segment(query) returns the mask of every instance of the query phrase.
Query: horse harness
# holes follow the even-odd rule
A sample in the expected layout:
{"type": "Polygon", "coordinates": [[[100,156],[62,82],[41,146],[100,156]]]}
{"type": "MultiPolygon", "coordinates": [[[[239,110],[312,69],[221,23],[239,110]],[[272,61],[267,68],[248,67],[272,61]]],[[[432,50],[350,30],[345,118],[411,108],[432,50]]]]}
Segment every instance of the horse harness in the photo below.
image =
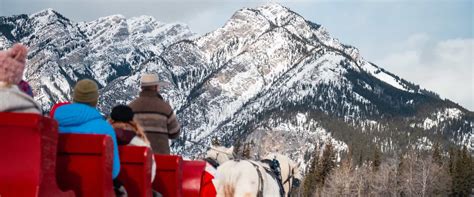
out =
{"type": "Polygon", "coordinates": [[[205,161],[215,168],[217,169],[219,166],[219,164],[216,159],[210,158],[211,157],[207,157],[203,159],[205,160],[203,161],[205,161]]]}
{"type": "MultiPolygon", "coordinates": [[[[300,183],[298,179],[294,177],[294,170],[288,165],[289,172],[290,173],[288,177],[285,181],[282,181],[280,164],[279,164],[278,160],[274,159],[270,160],[271,159],[265,159],[260,161],[261,162],[266,164],[270,167],[269,168],[262,166],[265,170],[267,174],[268,174],[274,179],[275,179],[279,187],[279,192],[281,197],[284,197],[284,184],[289,183],[289,188],[288,197],[292,191],[294,186],[298,187],[300,183]],[[291,178],[295,179],[293,181],[293,185],[289,182],[291,178]]],[[[262,173],[260,170],[259,165],[258,165],[252,161],[247,161],[252,164],[255,168],[257,172],[259,179],[258,190],[257,197],[264,197],[263,194],[263,178],[262,173]]],[[[219,153],[217,153],[217,155],[216,159],[208,157],[204,159],[204,160],[215,168],[218,168],[220,164],[218,163],[217,159],[219,155],[219,153]]],[[[234,159],[234,161],[239,161],[238,159],[234,159]]]]}
{"type": "MultiPolygon", "coordinates": [[[[210,157],[208,157],[204,158],[204,160],[215,168],[217,169],[219,166],[220,165],[218,161],[217,160],[219,157],[221,151],[216,150],[216,157],[215,159],[210,157]]],[[[222,153],[225,154],[227,153],[222,153]]]]}
{"type": "MultiPolygon", "coordinates": [[[[267,174],[268,174],[274,179],[275,179],[279,187],[279,192],[281,197],[284,197],[285,192],[284,191],[283,184],[281,176],[281,171],[280,166],[278,160],[274,159],[273,160],[265,159],[266,160],[261,160],[261,162],[266,164],[270,167],[269,168],[262,166],[265,170],[267,174]]],[[[260,166],[250,160],[249,162],[256,168],[259,179],[258,190],[257,197],[263,197],[263,177],[259,167],[260,166]]],[[[291,177],[289,177],[284,183],[288,182],[291,177]]]]}
{"type": "Polygon", "coordinates": [[[294,169],[292,169],[290,167],[290,165],[288,165],[288,169],[290,169],[292,170],[290,172],[289,170],[289,175],[287,179],[281,184],[285,185],[287,182],[289,185],[289,190],[288,195],[292,193],[294,188],[300,186],[300,181],[299,179],[295,177],[294,169]],[[293,179],[291,183],[289,182],[291,178],[292,179],[293,179]]]}
{"type": "MultiPolygon", "coordinates": [[[[217,169],[220,165],[218,161],[218,160],[220,153],[224,154],[225,155],[231,155],[227,153],[216,149],[211,147],[207,147],[216,151],[216,157],[215,159],[210,157],[208,157],[204,158],[204,162],[205,161],[215,168],[217,169]]],[[[235,157],[233,153],[232,152],[232,157],[233,155],[235,159],[235,157]]],[[[198,144],[200,143],[194,142],[192,143],[196,143],[198,144]]],[[[203,146],[205,146],[204,144],[203,146]]]]}
{"type": "Polygon", "coordinates": [[[254,166],[257,172],[259,180],[258,185],[258,190],[257,197],[264,197],[263,194],[263,178],[262,174],[258,165],[251,161],[247,161],[250,163],[254,166]]]}

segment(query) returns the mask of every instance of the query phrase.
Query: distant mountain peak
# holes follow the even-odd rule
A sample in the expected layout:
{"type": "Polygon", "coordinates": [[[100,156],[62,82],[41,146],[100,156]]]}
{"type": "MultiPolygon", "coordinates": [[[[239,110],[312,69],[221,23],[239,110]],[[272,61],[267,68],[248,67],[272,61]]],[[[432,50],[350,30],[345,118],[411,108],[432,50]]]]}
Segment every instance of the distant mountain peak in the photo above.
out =
{"type": "Polygon", "coordinates": [[[261,14],[278,26],[281,26],[285,24],[289,18],[289,17],[293,17],[297,16],[294,12],[287,8],[277,3],[271,3],[264,5],[257,8],[257,9],[260,13],[261,14]]]}
{"type": "Polygon", "coordinates": [[[30,17],[46,16],[47,15],[56,15],[59,13],[55,11],[55,10],[51,8],[47,8],[32,14],[30,17]]]}
{"type": "Polygon", "coordinates": [[[281,26],[285,24],[291,17],[296,16],[300,16],[295,13],[289,9],[277,3],[269,3],[256,8],[244,8],[239,10],[231,17],[230,21],[235,20],[262,20],[267,21],[276,26],[281,26]]]}
{"type": "Polygon", "coordinates": [[[451,103],[432,96],[426,91],[363,59],[357,48],[342,44],[320,25],[307,20],[284,6],[272,3],[255,8],[247,8],[236,11],[223,27],[198,37],[185,24],[163,23],[150,16],[142,16],[127,18],[121,15],[106,16],[92,21],[76,23],[63,18],[53,10],[45,10],[29,16],[15,17],[0,17],[0,48],[7,48],[15,42],[23,42],[30,47],[26,77],[33,87],[37,99],[46,111],[54,102],[70,100],[73,86],[78,79],[91,78],[97,81],[101,89],[99,108],[107,114],[114,105],[128,103],[139,93],[139,77],[146,72],[156,72],[162,81],[161,94],[175,109],[183,131],[182,136],[173,145],[173,152],[193,157],[205,151],[205,147],[198,147],[186,141],[192,140],[208,145],[212,137],[219,137],[224,145],[236,145],[254,140],[262,141],[264,145],[257,148],[262,153],[266,151],[282,151],[301,163],[307,161],[313,151],[329,140],[336,145],[336,150],[345,152],[350,144],[359,144],[354,152],[370,151],[375,144],[385,152],[396,152],[407,148],[407,141],[425,143],[413,145],[423,147],[440,138],[446,146],[469,144],[474,138],[472,128],[474,117],[451,103]]]}
{"type": "Polygon", "coordinates": [[[32,14],[28,17],[41,22],[43,22],[47,23],[48,21],[57,20],[70,21],[69,19],[63,16],[63,15],[51,8],[49,8],[32,14]]]}

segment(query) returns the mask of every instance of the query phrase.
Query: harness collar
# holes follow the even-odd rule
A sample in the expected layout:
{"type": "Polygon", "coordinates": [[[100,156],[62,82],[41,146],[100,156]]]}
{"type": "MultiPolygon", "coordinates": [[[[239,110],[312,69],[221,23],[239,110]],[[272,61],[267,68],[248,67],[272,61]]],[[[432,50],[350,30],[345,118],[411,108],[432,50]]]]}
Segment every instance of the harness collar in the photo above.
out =
{"type": "Polygon", "coordinates": [[[214,159],[209,157],[205,157],[207,158],[204,158],[204,162],[205,161],[215,168],[217,169],[218,166],[219,168],[219,162],[218,164],[217,160],[214,159]]]}

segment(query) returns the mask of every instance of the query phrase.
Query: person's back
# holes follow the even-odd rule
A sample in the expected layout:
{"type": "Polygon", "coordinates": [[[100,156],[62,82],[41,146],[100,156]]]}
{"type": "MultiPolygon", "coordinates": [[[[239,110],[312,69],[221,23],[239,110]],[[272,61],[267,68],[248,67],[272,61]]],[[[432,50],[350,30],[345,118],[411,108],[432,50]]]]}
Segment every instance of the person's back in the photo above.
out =
{"type": "Polygon", "coordinates": [[[27,50],[24,46],[20,44],[16,44],[10,49],[6,51],[0,51],[0,100],[1,98],[0,107],[0,112],[34,113],[41,114],[41,109],[39,105],[33,99],[30,95],[28,95],[21,91],[17,85],[21,82],[21,80],[25,66],[27,50]]]}
{"type": "Polygon", "coordinates": [[[25,113],[29,113],[42,114],[41,109],[38,103],[35,102],[31,97],[20,90],[17,86],[13,85],[4,85],[0,84],[0,96],[1,100],[0,105],[0,112],[6,112],[25,113]]]}
{"type": "Polygon", "coordinates": [[[142,90],[137,98],[129,104],[135,115],[135,119],[144,129],[154,152],[160,154],[170,154],[169,139],[175,139],[179,137],[180,131],[180,127],[175,114],[169,104],[165,102],[158,92],[159,88],[158,83],[158,78],[154,75],[147,74],[142,76],[141,85],[142,90]]]}
{"type": "Polygon", "coordinates": [[[113,170],[112,173],[114,179],[118,176],[120,169],[120,164],[116,136],[113,128],[104,118],[96,108],[98,96],[97,84],[95,82],[85,79],[87,80],[82,80],[77,83],[74,89],[74,103],[60,106],[55,110],[54,117],[58,122],[59,126],[59,133],[66,133],[89,134],[99,134],[108,135],[112,138],[114,146],[113,170]]]}
{"type": "MultiPolygon", "coordinates": [[[[142,127],[133,120],[134,114],[131,108],[127,106],[123,105],[118,105],[113,108],[110,117],[109,122],[115,130],[116,135],[118,144],[120,145],[143,146],[151,148],[150,144],[144,132],[142,127]]],[[[156,163],[153,156],[152,158],[152,168],[151,170],[152,174],[151,179],[151,183],[154,180],[156,172],[156,163]]]]}

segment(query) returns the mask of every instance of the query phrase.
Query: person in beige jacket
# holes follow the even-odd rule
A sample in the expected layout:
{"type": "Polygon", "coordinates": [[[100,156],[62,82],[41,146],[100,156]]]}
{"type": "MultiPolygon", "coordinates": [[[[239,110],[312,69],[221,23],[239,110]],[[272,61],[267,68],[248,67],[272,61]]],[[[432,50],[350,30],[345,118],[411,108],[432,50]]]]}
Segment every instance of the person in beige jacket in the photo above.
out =
{"type": "Polygon", "coordinates": [[[23,73],[25,68],[26,60],[28,49],[21,44],[16,44],[9,49],[4,51],[0,51],[0,112],[28,113],[43,114],[39,104],[33,100],[33,98],[21,91],[17,85],[21,81],[23,73]]]}
{"type": "Polygon", "coordinates": [[[135,115],[134,120],[143,127],[152,147],[152,149],[155,153],[162,154],[170,154],[169,139],[175,139],[179,137],[180,131],[180,127],[176,115],[170,105],[165,101],[159,93],[159,81],[157,75],[153,74],[144,74],[141,78],[141,92],[139,93],[139,97],[132,101],[129,106],[133,111],[135,115]]]}

